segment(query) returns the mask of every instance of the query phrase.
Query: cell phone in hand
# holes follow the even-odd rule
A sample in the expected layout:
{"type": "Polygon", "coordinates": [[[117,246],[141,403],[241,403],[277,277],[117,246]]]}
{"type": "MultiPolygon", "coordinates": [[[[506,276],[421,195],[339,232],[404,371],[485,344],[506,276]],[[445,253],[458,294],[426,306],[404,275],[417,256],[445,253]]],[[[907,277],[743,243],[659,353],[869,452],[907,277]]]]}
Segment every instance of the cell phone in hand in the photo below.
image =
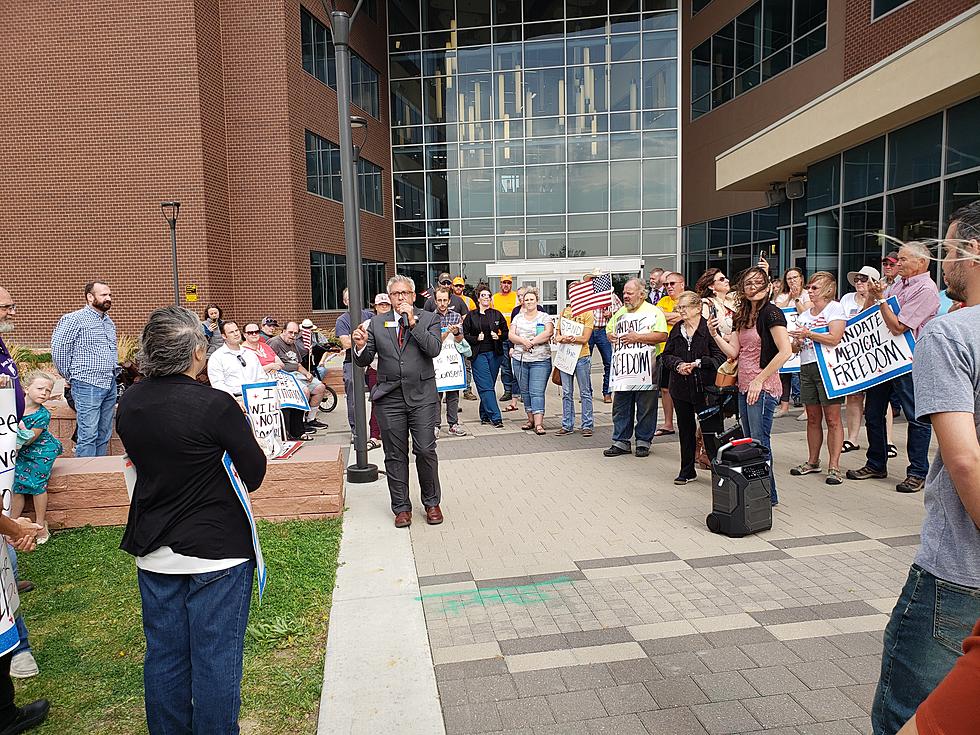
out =
{"type": "Polygon", "coordinates": [[[717,309],[713,303],[709,302],[708,307],[710,319],[717,319],[717,309]]]}

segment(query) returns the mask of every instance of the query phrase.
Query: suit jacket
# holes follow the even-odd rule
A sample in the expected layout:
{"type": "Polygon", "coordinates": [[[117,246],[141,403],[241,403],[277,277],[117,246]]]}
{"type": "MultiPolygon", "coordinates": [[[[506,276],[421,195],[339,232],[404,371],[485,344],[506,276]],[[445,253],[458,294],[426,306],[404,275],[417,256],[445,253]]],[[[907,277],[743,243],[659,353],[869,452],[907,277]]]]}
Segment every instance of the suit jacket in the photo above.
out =
{"type": "Polygon", "coordinates": [[[406,330],[402,348],[398,346],[399,315],[391,312],[374,316],[368,324],[368,341],[360,355],[354,350],[353,361],[359,366],[366,367],[378,356],[377,383],[371,393],[371,401],[377,401],[400,388],[406,402],[413,406],[439,402],[436,386],[433,360],[440,352],[442,347],[440,319],[438,315],[415,308],[414,313],[416,322],[414,328],[406,330]]]}

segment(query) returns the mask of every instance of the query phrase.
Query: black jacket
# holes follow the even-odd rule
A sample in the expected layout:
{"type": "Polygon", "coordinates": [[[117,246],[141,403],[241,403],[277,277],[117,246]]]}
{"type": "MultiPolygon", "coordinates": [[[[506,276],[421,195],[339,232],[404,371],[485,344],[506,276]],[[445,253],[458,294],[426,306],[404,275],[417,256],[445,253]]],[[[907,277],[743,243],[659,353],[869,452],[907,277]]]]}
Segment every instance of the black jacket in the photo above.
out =
{"type": "Polygon", "coordinates": [[[704,387],[714,385],[717,368],[728,359],[709,334],[706,320],[702,318],[692,338],[690,348],[681,330],[682,322],[676,323],[669,334],[661,359],[666,368],[670,372],[669,391],[672,398],[698,405],[704,404],[704,387]],[[681,363],[693,362],[697,359],[701,359],[701,369],[695,369],[689,376],[681,375],[675,371],[681,363]]]}
{"type": "Polygon", "coordinates": [[[259,489],[266,473],[266,460],[238,403],[230,395],[182,375],[145,379],[127,390],[120,401],[117,416],[117,431],[136,469],[137,479],[121,549],[140,557],[167,545],[176,553],[206,559],[254,558],[251,532],[243,509],[221,462],[226,450],[249,492],[259,489]]]}
{"type": "Polygon", "coordinates": [[[509,328],[503,314],[494,308],[488,308],[486,312],[481,314],[478,308],[471,311],[463,318],[463,333],[472,350],[473,357],[485,352],[493,352],[498,356],[503,354],[503,342],[508,339],[509,328]],[[498,339],[492,339],[491,333],[498,334],[498,339]],[[483,340],[478,339],[482,332],[483,340]]]}

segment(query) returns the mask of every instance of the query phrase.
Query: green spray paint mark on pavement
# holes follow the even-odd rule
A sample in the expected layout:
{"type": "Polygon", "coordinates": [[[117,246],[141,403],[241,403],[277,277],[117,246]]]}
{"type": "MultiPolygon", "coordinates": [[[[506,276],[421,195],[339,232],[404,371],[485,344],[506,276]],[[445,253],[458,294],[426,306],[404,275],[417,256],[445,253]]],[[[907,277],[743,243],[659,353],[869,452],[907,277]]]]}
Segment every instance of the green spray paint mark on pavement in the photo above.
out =
{"type": "Polygon", "coordinates": [[[512,604],[523,606],[546,602],[552,599],[549,592],[557,586],[571,584],[572,580],[564,575],[550,580],[523,585],[486,588],[469,591],[457,591],[423,594],[415,599],[425,602],[431,600],[441,602],[444,611],[448,614],[457,614],[469,607],[473,607],[512,604]]]}

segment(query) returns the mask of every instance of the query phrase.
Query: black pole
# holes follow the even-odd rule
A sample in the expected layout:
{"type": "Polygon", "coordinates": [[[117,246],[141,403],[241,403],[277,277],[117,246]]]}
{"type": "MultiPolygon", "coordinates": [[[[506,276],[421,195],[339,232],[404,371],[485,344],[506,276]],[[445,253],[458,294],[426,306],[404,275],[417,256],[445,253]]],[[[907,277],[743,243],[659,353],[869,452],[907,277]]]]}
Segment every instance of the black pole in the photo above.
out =
{"type": "MultiPolygon", "coordinates": [[[[361,323],[361,312],[364,306],[360,244],[358,236],[359,215],[356,192],[357,186],[350,108],[351,84],[349,37],[351,19],[346,12],[334,11],[331,15],[331,27],[335,52],[341,168],[341,180],[344,216],[344,229],[346,248],[346,262],[349,302],[349,316],[352,329],[361,323]]],[[[352,363],[352,381],[355,425],[354,438],[355,463],[347,468],[347,481],[354,483],[374,482],[378,477],[378,467],[367,462],[367,417],[364,394],[365,390],[364,370],[352,363]]]]}
{"type": "Polygon", "coordinates": [[[176,218],[172,218],[170,222],[172,253],[173,279],[175,306],[180,306],[179,278],[178,273],[177,247],[176,234],[176,218]]]}

